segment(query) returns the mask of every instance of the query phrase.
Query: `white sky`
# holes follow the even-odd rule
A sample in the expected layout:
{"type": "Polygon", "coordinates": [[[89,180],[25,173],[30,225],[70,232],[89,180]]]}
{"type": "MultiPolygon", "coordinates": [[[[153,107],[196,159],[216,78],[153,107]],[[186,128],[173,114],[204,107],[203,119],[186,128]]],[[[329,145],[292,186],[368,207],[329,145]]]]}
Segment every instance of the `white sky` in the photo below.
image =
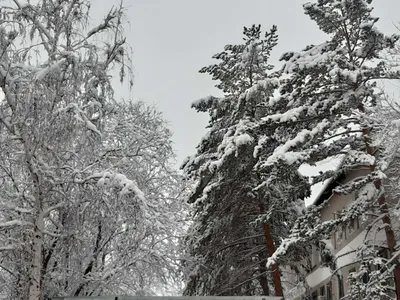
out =
{"type": "MultiPolygon", "coordinates": [[[[241,42],[243,26],[250,26],[254,24],[261,24],[263,29],[268,29],[274,24],[278,25],[279,43],[272,55],[272,63],[276,63],[283,52],[300,50],[309,44],[315,44],[325,41],[324,36],[315,24],[303,13],[302,4],[309,1],[299,0],[125,0],[124,5],[129,7],[128,12],[130,27],[126,31],[129,43],[133,49],[133,63],[135,74],[133,91],[130,96],[126,86],[115,85],[117,96],[139,99],[151,104],[155,104],[169,122],[177,155],[179,165],[186,156],[194,154],[196,146],[205,132],[208,117],[204,114],[199,114],[189,107],[191,102],[211,94],[219,96],[219,92],[215,87],[209,75],[197,73],[200,68],[213,62],[210,56],[222,50],[225,44],[241,42]]],[[[400,0],[374,0],[374,15],[380,17],[379,28],[388,33],[395,33],[394,23],[400,22],[400,0]]],[[[119,0],[93,0],[93,18],[98,18],[106,13],[111,5],[118,5],[119,0]]]]}

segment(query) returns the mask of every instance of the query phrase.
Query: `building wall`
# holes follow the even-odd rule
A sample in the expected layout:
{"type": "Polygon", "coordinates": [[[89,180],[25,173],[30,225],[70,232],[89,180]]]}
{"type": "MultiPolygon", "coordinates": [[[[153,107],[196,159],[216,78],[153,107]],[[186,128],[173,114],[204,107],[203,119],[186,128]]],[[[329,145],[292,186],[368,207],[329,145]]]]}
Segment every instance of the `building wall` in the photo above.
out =
{"type": "MultiPolygon", "coordinates": [[[[328,242],[331,249],[336,258],[336,262],[338,270],[334,275],[328,267],[321,266],[320,258],[316,247],[311,254],[311,260],[315,266],[310,274],[306,277],[307,283],[310,287],[309,299],[318,299],[318,296],[325,296],[325,300],[336,300],[341,298],[339,292],[341,283],[344,295],[349,288],[347,280],[350,271],[358,270],[357,264],[355,263],[356,255],[353,250],[358,248],[367,238],[365,227],[369,221],[354,220],[353,224],[344,227],[333,234],[328,242]],[[332,298],[328,297],[327,288],[330,284],[332,291],[332,298]]],[[[328,201],[321,211],[321,217],[322,221],[328,221],[334,219],[336,215],[350,204],[354,199],[354,193],[345,195],[332,194],[328,201]]],[[[370,172],[369,168],[360,168],[347,175],[343,183],[346,183],[358,177],[363,177],[370,172]]],[[[373,236],[379,242],[385,243],[385,236],[383,231],[373,236]]]]}

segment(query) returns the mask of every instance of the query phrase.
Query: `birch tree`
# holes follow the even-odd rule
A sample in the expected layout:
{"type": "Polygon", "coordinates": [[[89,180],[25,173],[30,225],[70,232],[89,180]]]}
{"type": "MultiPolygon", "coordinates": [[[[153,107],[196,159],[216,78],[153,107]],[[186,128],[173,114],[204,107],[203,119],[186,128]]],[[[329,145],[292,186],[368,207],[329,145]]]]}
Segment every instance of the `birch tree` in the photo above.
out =
{"type": "Polygon", "coordinates": [[[176,215],[177,175],[171,170],[170,161],[173,157],[169,139],[170,135],[161,118],[154,110],[140,105],[117,105],[111,83],[113,70],[118,70],[121,81],[129,77],[130,68],[129,51],[123,36],[124,7],[113,8],[98,26],[89,27],[90,1],[81,0],[67,1],[42,0],[32,4],[14,0],[0,8],[0,86],[3,94],[0,103],[0,126],[1,152],[0,156],[1,192],[0,237],[1,245],[1,281],[9,298],[37,300],[56,295],[99,295],[103,293],[122,292],[152,293],[150,287],[155,277],[160,282],[166,278],[166,272],[174,269],[174,249],[169,247],[178,231],[172,230],[170,213],[176,215]],[[136,281],[136,285],[130,286],[127,280],[136,281]],[[142,268],[152,271],[144,275],[142,268]]]}

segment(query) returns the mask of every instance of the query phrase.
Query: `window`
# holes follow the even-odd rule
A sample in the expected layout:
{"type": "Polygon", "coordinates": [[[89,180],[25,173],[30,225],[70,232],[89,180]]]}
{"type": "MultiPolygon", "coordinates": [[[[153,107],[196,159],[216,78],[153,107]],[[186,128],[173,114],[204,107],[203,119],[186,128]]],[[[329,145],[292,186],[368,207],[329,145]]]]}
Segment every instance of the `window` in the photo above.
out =
{"type": "Polygon", "coordinates": [[[316,246],[313,245],[312,248],[311,265],[312,269],[313,269],[318,266],[319,266],[320,262],[320,254],[316,246]]]}
{"type": "Polygon", "coordinates": [[[349,235],[351,234],[356,230],[355,225],[355,219],[351,219],[348,225],[348,231],[349,235]]]}
{"type": "Polygon", "coordinates": [[[337,245],[341,244],[346,237],[345,236],[345,231],[343,227],[344,226],[339,226],[339,227],[336,232],[336,243],[337,245]]]}
{"type": "Polygon", "coordinates": [[[325,296],[325,286],[321,286],[323,287],[320,287],[320,296],[325,296]]]}
{"type": "Polygon", "coordinates": [[[369,277],[369,273],[371,272],[371,268],[370,268],[369,264],[361,264],[359,270],[360,274],[362,274],[362,282],[364,283],[368,283],[370,278],[369,277]]]}
{"type": "Polygon", "coordinates": [[[381,257],[386,260],[389,259],[390,256],[389,251],[387,248],[383,248],[379,251],[378,256],[381,257]]]}
{"type": "Polygon", "coordinates": [[[363,274],[362,279],[363,283],[366,283],[364,284],[368,283],[370,278],[369,277],[369,272],[368,274],[367,272],[363,274]]]}
{"type": "Polygon", "coordinates": [[[328,300],[333,300],[332,293],[332,284],[330,281],[327,285],[326,289],[327,299],[328,300]]]}
{"type": "Polygon", "coordinates": [[[343,297],[344,297],[344,285],[343,276],[338,276],[338,280],[339,292],[339,299],[343,297]]]}
{"type": "MultiPolygon", "coordinates": [[[[334,234],[335,248],[337,248],[346,238],[346,226],[339,226],[336,230],[334,234]]],[[[337,219],[341,212],[339,211],[337,211],[337,212],[332,215],[334,215],[334,219],[337,219]]]]}
{"type": "MultiPolygon", "coordinates": [[[[356,268],[353,268],[349,270],[349,276],[351,273],[355,273],[356,272],[356,268]]],[[[356,279],[352,278],[348,278],[348,281],[351,286],[352,282],[356,279]]]]}
{"type": "Polygon", "coordinates": [[[348,235],[349,236],[355,231],[359,229],[359,225],[358,218],[353,218],[355,219],[351,219],[347,227],[348,235]]]}
{"type": "MultiPolygon", "coordinates": [[[[378,257],[382,258],[382,263],[385,264],[390,257],[390,254],[388,249],[387,248],[383,248],[379,251],[378,256],[378,257]]],[[[394,288],[395,286],[394,278],[393,277],[385,279],[381,284],[384,285],[386,285],[394,288]]],[[[384,266],[381,264],[377,264],[376,266],[376,270],[378,270],[384,266]]]]}
{"type": "Polygon", "coordinates": [[[311,298],[313,300],[318,300],[318,293],[319,292],[315,291],[313,293],[312,291],[311,298]]]}
{"type": "Polygon", "coordinates": [[[365,282],[365,284],[368,283],[369,279],[369,274],[368,273],[364,273],[362,279],[364,284],[365,282]]]}

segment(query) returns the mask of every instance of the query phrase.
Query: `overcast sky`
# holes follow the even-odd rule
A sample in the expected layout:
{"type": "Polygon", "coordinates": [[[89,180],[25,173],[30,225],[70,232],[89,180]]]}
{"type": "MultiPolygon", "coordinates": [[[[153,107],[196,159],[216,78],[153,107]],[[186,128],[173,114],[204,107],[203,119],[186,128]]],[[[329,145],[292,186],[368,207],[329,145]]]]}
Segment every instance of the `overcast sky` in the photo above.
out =
{"type": "MultiPolygon", "coordinates": [[[[241,43],[243,26],[250,26],[254,24],[261,24],[263,29],[268,29],[274,24],[278,25],[279,43],[272,55],[272,62],[277,64],[279,57],[283,52],[300,50],[307,45],[323,42],[325,38],[316,25],[303,13],[302,4],[309,1],[299,0],[125,0],[123,5],[128,6],[128,17],[130,25],[126,30],[128,41],[133,49],[133,63],[135,75],[134,85],[131,97],[156,105],[168,121],[173,134],[173,140],[179,165],[186,156],[195,153],[195,147],[205,132],[207,121],[207,115],[197,113],[189,107],[192,101],[210,95],[220,95],[216,88],[209,75],[197,73],[200,68],[213,62],[211,56],[223,49],[227,43],[241,43]]],[[[379,28],[388,33],[395,33],[394,23],[400,22],[400,0],[374,0],[374,15],[380,17],[379,28]]],[[[104,15],[112,4],[118,4],[119,0],[93,0],[93,17],[104,15]]],[[[126,87],[116,86],[117,96],[130,97],[126,87]]]]}

